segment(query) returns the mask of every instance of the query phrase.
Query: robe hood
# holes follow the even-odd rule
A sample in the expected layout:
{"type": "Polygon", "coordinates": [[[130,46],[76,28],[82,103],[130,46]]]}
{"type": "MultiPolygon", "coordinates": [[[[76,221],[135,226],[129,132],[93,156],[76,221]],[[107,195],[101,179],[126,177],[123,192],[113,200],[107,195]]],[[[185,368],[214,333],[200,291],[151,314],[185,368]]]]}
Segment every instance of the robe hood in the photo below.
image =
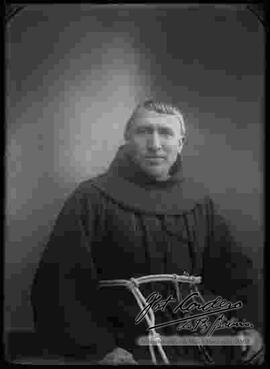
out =
{"type": "Polygon", "coordinates": [[[118,150],[107,172],[90,180],[91,184],[98,189],[105,195],[123,206],[138,212],[160,215],[172,215],[181,214],[193,208],[197,203],[202,202],[206,195],[206,189],[201,185],[196,184],[190,179],[188,180],[183,177],[183,168],[181,156],[179,155],[176,161],[170,170],[170,176],[168,180],[162,181],[157,181],[152,177],[143,172],[130,157],[126,146],[122,145],[118,150]]]}

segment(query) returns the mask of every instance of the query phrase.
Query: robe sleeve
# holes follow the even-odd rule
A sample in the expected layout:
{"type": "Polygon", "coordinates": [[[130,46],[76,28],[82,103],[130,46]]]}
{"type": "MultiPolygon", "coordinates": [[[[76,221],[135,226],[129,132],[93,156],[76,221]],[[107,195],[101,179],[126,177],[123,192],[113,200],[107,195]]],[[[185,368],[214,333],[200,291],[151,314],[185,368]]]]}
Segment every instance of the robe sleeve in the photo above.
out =
{"type": "Polygon", "coordinates": [[[76,190],[66,201],[58,217],[36,272],[31,292],[31,300],[33,309],[35,328],[44,348],[50,352],[62,355],[81,356],[87,355],[99,358],[114,347],[113,339],[106,329],[106,324],[102,317],[102,309],[97,298],[97,274],[92,254],[96,229],[95,228],[97,213],[91,199],[79,190],[76,190]]]}
{"type": "Polygon", "coordinates": [[[208,233],[207,246],[204,251],[203,260],[203,274],[204,286],[208,291],[216,296],[221,296],[228,301],[235,302],[241,300],[243,303],[243,308],[225,314],[228,317],[235,317],[240,321],[244,321],[252,323],[255,329],[262,330],[261,323],[258,318],[259,308],[262,302],[258,301],[258,283],[259,285],[258,271],[254,268],[251,260],[244,254],[243,249],[236,241],[233,237],[230,231],[230,227],[223,216],[219,214],[212,200],[209,200],[207,213],[208,217],[208,233]]]}

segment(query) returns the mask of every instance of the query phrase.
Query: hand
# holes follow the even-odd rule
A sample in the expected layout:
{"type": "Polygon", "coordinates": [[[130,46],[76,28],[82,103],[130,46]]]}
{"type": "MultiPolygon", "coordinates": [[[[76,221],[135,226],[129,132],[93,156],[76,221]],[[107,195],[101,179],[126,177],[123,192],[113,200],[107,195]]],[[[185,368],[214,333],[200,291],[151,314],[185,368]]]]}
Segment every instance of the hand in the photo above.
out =
{"type": "Polygon", "coordinates": [[[107,354],[105,356],[102,360],[98,362],[98,364],[105,365],[138,365],[138,363],[134,360],[133,355],[124,349],[118,347],[114,349],[114,350],[107,354]]]}
{"type": "Polygon", "coordinates": [[[256,364],[262,364],[264,361],[264,348],[263,339],[261,335],[257,330],[253,329],[247,329],[239,331],[237,335],[242,341],[246,338],[250,339],[251,345],[245,345],[243,342],[242,349],[242,359],[243,363],[256,364]]]}

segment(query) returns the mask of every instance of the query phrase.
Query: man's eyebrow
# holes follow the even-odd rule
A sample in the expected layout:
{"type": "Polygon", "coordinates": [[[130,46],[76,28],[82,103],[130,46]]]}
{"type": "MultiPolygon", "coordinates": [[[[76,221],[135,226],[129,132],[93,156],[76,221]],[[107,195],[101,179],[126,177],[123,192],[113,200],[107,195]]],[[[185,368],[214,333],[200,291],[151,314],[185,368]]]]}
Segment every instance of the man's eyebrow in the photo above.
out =
{"type": "Polygon", "coordinates": [[[136,128],[142,127],[146,127],[148,128],[148,127],[160,129],[168,129],[173,130],[173,129],[170,125],[158,124],[153,124],[146,122],[144,122],[136,126],[136,128]]]}
{"type": "Polygon", "coordinates": [[[151,125],[146,123],[147,124],[141,124],[134,127],[135,130],[142,129],[146,129],[144,128],[150,129],[148,128],[152,129],[155,128],[151,125]]]}
{"type": "Polygon", "coordinates": [[[163,126],[159,125],[156,127],[159,129],[161,129],[173,131],[173,128],[169,126],[167,126],[161,125],[163,126]]]}

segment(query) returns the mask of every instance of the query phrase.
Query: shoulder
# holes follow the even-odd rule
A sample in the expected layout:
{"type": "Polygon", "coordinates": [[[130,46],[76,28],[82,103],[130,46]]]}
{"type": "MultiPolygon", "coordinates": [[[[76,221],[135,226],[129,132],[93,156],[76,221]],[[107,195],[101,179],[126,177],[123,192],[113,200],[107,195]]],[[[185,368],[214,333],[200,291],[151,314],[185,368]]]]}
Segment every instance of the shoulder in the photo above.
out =
{"type": "Polygon", "coordinates": [[[102,198],[103,198],[102,194],[97,188],[94,184],[95,182],[100,176],[96,176],[98,177],[93,177],[83,181],[78,184],[77,185],[70,194],[67,199],[67,202],[73,203],[77,207],[93,207],[97,206],[102,202],[102,198]]]}
{"type": "Polygon", "coordinates": [[[94,185],[96,181],[97,181],[104,176],[103,175],[99,175],[99,176],[92,177],[79,183],[74,192],[75,193],[78,195],[93,195],[97,193],[96,187],[94,185]]]}

